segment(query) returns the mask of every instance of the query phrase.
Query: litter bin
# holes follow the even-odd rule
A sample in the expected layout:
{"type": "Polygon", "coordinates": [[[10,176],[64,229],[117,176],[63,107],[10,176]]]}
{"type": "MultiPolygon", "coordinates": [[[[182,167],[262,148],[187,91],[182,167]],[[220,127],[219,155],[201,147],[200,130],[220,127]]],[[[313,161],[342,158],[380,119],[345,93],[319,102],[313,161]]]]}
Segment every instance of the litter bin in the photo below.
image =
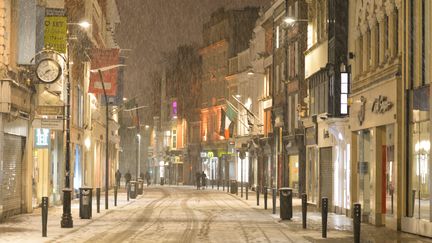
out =
{"type": "Polygon", "coordinates": [[[137,181],[131,181],[130,184],[130,197],[131,199],[135,199],[137,196],[137,181]]]}
{"type": "Polygon", "coordinates": [[[142,195],[143,193],[143,181],[142,179],[138,179],[137,184],[138,187],[137,192],[138,195],[142,195]]]}
{"type": "Polygon", "coordinates": [[[230,186],[230,190],[231,194],[237,194],[238,187],[237,186],[237,181],[235,180],[231,180],[230,186]]]}
{"type": "Polygon", "coordinates": [[[290,220],[292,217],[293,212],[292,211],[292,188],[281,188],[279,189],[280,195],[280,218],[282,219],[286,219],[290,220]]]}
{"type": "Polygon", "coordinates": [[[80,198],[79,201],[80,205],[79,210],[79,214],[81,219],[91,219],[92,215],[92,188],[90,187],[83,187],[79,188],[80,193],[79,194],[80,198]]]}

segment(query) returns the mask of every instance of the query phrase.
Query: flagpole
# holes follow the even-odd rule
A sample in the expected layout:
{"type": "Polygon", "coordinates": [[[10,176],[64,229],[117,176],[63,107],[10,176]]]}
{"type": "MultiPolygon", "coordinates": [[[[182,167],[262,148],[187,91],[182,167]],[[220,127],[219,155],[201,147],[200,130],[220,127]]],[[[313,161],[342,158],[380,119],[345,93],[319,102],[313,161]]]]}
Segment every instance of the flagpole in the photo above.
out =
{"type": "MultiPolygon", "coordinates": [[[[260,125],[263,125],[263,123],[258,116],[257,116],[251,111],[239,100],[233,95],[232,94],[232,99],[233,97],[235,101],[236,100],[244,109],[251,114],[252,114],[253,117],[260,122],[260,125]]],[[[229,102],[228,100],[227,102],[229,102]]]]}

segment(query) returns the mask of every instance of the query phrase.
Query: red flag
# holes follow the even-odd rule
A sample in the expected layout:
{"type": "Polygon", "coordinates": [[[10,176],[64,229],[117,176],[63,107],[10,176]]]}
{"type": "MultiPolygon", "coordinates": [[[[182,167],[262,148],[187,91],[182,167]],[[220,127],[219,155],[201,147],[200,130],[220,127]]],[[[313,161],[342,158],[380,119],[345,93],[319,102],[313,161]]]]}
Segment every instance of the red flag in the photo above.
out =
{"type": "MultiPolygon", "coordinates": [[[[106,67],[119,64],[119,49],[92,49],[90,54],[91,60],[91,69],[96,70],[100,68],[106,67]]],[[[114,68],[102,72],[103,80],[106,92],[108,96],[115,96],[117,89],[117,84],[118,68],[114,68]]],[[[90,76],[89,93],[99,94],[103,94],[103,89],[101,80],[98,72],[91,72],[90,76]]]]}

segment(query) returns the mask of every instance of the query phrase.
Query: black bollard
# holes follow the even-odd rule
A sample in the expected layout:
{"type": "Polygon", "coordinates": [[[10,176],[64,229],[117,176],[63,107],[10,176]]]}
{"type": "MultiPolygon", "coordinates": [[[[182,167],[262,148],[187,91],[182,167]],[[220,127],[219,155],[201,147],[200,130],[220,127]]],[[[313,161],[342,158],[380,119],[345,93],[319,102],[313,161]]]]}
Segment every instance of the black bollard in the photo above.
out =
{"type": "Polygon", "coordinates": [[[260,198],[259,200],[260,195],[259,186],[256,186],[256,194],[257,202],[257,206],[259,206],[260,198]]]}
{"type": "Polygon", "coordinates": [[[328,199],[327,197],[323,197],[322,200],[322,236],[323,238],[327,238],[327,224],[328,206],[328,199]]]}
{"type": "Polygon", "coordinates": [[[220,183],[220,179],[218,179],[217,184],[217,190],[219,190],[220,183]]]}
{"type": "Polygon", "coordinates": [[[42,197],[42,237],[47,237],[47,227],[48,209],[48,203],[49,205],[48,197],[42,197]]]}
{"type": "Polygon", "coordinates": [[[243,181],[241,181],[241,198],[243,198],[243,181]]]}
{"type": "Polygon", "coordinates": [[[239,185],[238,187],[238,181],[235,182],[236,190],[236,194],[238,197],[238,189],[239,185]]]}
{"type": "Polygon", "coordinates": [[[249,183],[247,183],[246,186],[246,200],[248,200],[248,191],[249,183]]]}
{"type": "Polygon", "coordinates": [[[100,213],[100,188],[96,188],[96,199],[97,203],[96,201],[97,207],[97,213],[100,213]]]}
{"type": "Polygon", "coordinates": [[[225,191],[225,180],[222,180],[222,183],[223,191],[225,191]]]}
{"type": "Polygon", "coordinates": [[[267,207],[267,203],[268,191],[267,187],[264,187],[264,208],[266,211],[267,207]]]}
{"type": "Polygon", "coordinates": [[[126,192],[127,190],[127,200],[129,203],[130,195],[130,185],[128,182],[127,188],[126,192]]]}
{"type": "Polygon", "coordinates": [[[211,180],[212,184],[212,189],[214,189],[214,180],[215,179],[211,180]]]}
{"type": "Polygon", "coordinates": [[[114,186],[114,206],[117,206],[117,195],[118,191],[117,186],[114,186]]]}
{"type": "Polygon", "coordinates": [[[307,227],[307,194],[305,193],[303,193],[301,197],[302,207],[302,223],[303,229],[306,229],[307,227]]]}
{"type": "Polygon", "coordinates": [[[355,203],[354,206],[354,216],[353,220],[354,230],[354,241],[355,243],[359,243],[360,241],[361,222],[361,204],[359,203],[355,203]]]}

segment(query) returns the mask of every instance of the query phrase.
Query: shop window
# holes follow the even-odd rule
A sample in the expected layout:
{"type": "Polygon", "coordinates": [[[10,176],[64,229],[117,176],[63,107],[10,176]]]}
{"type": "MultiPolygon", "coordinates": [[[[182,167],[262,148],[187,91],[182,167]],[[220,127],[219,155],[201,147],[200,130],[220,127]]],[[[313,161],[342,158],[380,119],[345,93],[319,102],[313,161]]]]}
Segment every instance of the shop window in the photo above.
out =
{"type": "Polygon", "coordinates": [[[432,217],[430,206],[431,205],[430,188],[430,168],[431,164],[430,155],[430,131],[429,108],[429,86],[424,86],[417,89],[412,92],[411,104],[412,110],[411,109],[410,140],[411,147],[410,150],[410,159],[408,167],[410,169],[407,176],[408,177],[409,189],[407,192],[408,202],[408,216],[419,219],[431,221],[432,217]]]}

